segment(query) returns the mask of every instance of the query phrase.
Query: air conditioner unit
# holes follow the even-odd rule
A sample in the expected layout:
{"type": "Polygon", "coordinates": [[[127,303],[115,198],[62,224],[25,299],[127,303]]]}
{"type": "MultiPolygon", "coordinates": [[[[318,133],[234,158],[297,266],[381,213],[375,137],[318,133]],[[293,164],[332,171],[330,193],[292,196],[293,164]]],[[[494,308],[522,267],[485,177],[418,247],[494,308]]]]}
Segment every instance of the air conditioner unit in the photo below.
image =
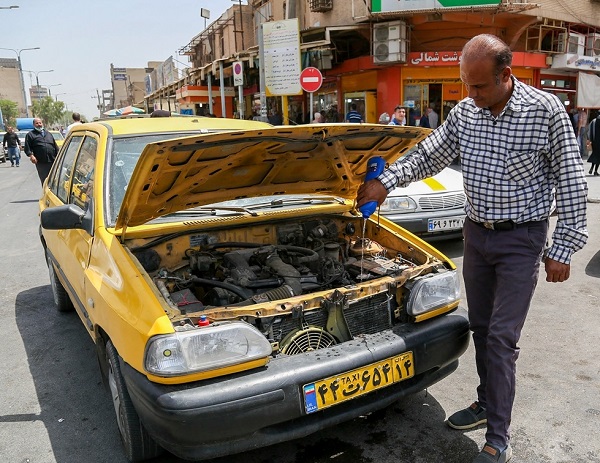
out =
{"type": "Polygon", "coordinates": [[[558,53],[567,53],[572,54],[583,55],[584,53],[586,36],[582,34],[571,32],[567,33],[560,33],[558,36],[558,47],[557,49],[558,53]]]}
{"type": "Polygon", "coordinates": [[[402,63],[406,62],[407,56],[407,50],[406,23],[403,21],[394,21],[390,22],[375,24],[373,27],[373,38],[372,42],[373,46],[373,60],[375,64],[384,64],[398,62],[402,63]]]}
{"type": "Polygon", "coordinates": [[[591,33],[586,36],[585,55],[593,57],[600,56],[600,33],[591,33]]]}

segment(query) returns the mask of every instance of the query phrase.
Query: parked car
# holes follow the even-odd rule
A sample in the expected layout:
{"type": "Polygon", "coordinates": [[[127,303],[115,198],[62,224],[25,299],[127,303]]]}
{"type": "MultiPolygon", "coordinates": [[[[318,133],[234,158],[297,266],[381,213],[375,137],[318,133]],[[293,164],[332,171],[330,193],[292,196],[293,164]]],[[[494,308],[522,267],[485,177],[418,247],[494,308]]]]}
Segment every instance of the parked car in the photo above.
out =
{"type": "Polygon", "coordinates": [[[20,130],[15,132],[17,135],[19,139],[21,146],[21,151],[23,151],[24,153],[25,145],[25,138],[27,134],[30,130],[20,130]]]}
{"type": "MultiPolygon", "coordinates": [[[[8,154],[7,149],[6,149],[2,146],[4,145],[0,146],[0,161],[1,163],[5,163],[8,157],[8,154]]],[[[6,132],[0,132],[0,142],[2,141],[4,136],[6,132]]]]}
{"type": "Polygon", "coordinates": [[[390,220],[426,240],[432,241],[462,237],[462,230],[466,215],[464,207],[466,200],[461,172],[456,167],[448,167],[433,177],[413,183],[406,187],[393,190],[381,206],[380,213],[390,220]]]}
{"type": "Polygon", "coordinates": [[[371,156],[378,155],[390,162],[427,135],[421,128],[347,124],[285,127],[225,118],[172,117],[105,120],[76,126],[70,131],[48,178],[40,201],[41,237],[56,307],[61,313],[75,309],[94,342],[102,372],[109,387],[127,459],[137,461],[153,458],[165,449],[182,458],[198,460],[227,455],[298,438],[385,407],[410,394],[423,390],[453,372],[470,339],[466,311],[459,306],[459,278],[455,265],[440,252],[383,217],[372,216],[364,222],[353,202],[371,156]]]}
{"type": "Polygon", "coordinates": [[[59,148],[63,145],[65,138],[60,131],[50,130],[49,129],[49,133],[53,136],[58,147],[59,148]]]}

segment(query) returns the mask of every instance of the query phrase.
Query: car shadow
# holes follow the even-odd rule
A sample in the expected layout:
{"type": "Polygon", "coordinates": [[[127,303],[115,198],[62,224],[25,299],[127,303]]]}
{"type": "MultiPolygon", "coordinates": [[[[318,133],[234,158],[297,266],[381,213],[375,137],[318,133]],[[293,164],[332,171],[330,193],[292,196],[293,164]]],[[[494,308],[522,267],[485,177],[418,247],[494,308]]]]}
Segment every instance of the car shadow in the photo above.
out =
{"type": "MultiPolygon", "coordinates": [[[[0,422],[39,421],[43,423],[51,443],[54,461],[64,463],[89,462],[126,463],[109,394],[103,386],[92,341],[76,313],[59,313],[54,308],[50,285],[27,289],[17,295],[15,311],[17,326],[22,339],[39,404],[39,413],[7,415],[0,417],[0,422]]],[[[364,463],[385,462],[428,463],[432,461],[442,461],[446,463],[462,463],[473,458],[478,450],[477,443],[466,433],[449,429],[444,423],[446,412],[433,395],[424,391],[396,403],[388,408],[320,432],[305,438],[231,456],[210,460],[209,463],[322,463],[334,461],[338,463],[364,463]]],[[[168,453],[152,461],[163,463],[184,463],[168,453]]]]}

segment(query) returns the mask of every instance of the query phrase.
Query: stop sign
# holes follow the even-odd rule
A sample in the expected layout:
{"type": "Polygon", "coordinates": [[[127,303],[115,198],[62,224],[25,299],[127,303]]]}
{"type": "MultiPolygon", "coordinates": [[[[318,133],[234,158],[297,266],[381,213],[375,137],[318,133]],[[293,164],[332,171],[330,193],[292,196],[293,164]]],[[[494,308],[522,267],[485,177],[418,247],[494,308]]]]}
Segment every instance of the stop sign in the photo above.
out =
{"type": "Polygon", "coordinates": [[[316,92],[321,86],[323,81],[323,77],[321,73],[318,68],[312,67],[307,67],[301,72],[300,77],[300,84],[303,90],[310,93],[316,92]]]}

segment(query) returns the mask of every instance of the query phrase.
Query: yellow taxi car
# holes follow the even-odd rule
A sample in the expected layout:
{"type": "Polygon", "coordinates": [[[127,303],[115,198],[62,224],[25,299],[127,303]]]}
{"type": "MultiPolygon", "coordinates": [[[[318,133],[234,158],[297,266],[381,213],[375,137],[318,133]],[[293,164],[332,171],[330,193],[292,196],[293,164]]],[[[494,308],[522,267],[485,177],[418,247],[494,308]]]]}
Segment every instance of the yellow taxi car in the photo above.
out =
{"type": "Polygon", "coordinates": [[[65,138],[61,132],[59,131],[53,130],[49,130],[49,132],[53,137],[59,149],[60,148],[61,148],[64,143],[65,138]]]}
{"type": "Polygon", "coordinates": [[[298,438],[385,407],[440,380],[454,371],[470,340],[466,311],[459,306],[459,279],[455,265],[438,250],[377,214],[364,221],[353,201],[373,155],[392,162],[427,135],[423,128],[346,124],[273,127],[261,122],[195,117],[102,120],[73,127],[54,164],[40,200],[41,240],[47,260],[55,304],[59,311],[76,310],[96,346],[97,355],[113,401],[117,424],[128,460],[137,461],[153,458],[165,449],[181,458],[200,460],[222,456],[298,438]]]}

